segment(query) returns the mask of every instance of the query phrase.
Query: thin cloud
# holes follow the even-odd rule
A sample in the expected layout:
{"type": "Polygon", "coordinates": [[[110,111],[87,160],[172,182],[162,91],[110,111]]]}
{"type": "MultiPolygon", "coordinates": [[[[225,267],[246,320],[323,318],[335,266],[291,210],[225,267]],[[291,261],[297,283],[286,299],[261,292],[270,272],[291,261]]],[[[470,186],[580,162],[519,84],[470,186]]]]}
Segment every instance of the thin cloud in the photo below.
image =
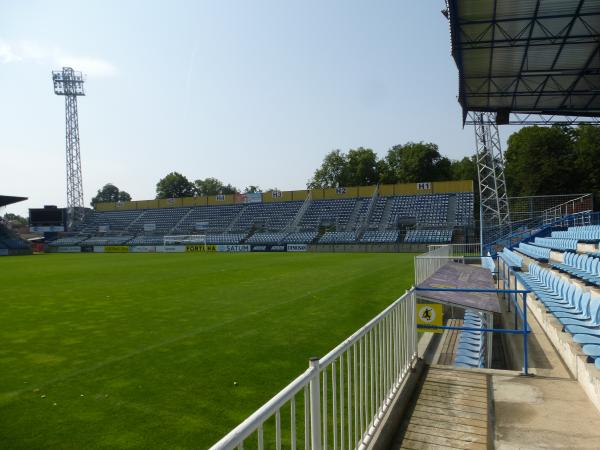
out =
{"type": "Polygon", "coordinates": [[[61,48],[44,46],[32,41],[25,41],[11,42],[0,39],[0,63],[8,64],[11,63],[28,63],[47,64],[57,69],[64,66],[69,66],[90,76],[97,77],[111,77],[117,75],[117,69],[112,63],[104,59],[88,56],[71,55],[61,48]]]}

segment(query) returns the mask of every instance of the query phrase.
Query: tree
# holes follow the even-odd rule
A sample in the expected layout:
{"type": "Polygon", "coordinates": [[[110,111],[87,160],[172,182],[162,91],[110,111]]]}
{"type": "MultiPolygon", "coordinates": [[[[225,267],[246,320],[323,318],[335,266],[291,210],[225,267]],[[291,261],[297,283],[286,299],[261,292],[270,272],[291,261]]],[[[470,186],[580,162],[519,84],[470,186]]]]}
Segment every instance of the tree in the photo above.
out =
{"type": "Polygon", "coordinates": [[[469,157],[464,156],[461,160],[457,160],[451,161],[450,170],[451,180],[472,180],[477,184],[478,176],[477,171],[476,156],[469,157]]]}
{"type": "Polygon", "coordinates": [[[95,204],[105,202],[131,201],[131,197],[129,193],[119,190],[119,188],[111,183],[106,183],[102,188],[98,190],[96,196],[92,198],[91,203],[92,208],[95,204]]]}
{"type": "Polygon", "coordinates": [[[510,196],[522,196],[559,194],[578,190],[579,184],[575,176],[576,170],[573,134],[570,130],[559,126],[549,127],[530,126],[523,128],[509,137],[507,149],[505,153],[505,176],[510,196]]]}
{"type": "Polygon", "coordinates": [[[317,169],[312,179],[306,184],[309,189],[346,186],[348,181],[347,160],[346,155],[339,150],[335,150],[326,155],[320,168],[317,169]]]}
{"type": "Polygon", "coordinates": [[[582,124],[575,131],[575,142],[574,146],[575,160],[575,166],[577,171],[578,189],[579,192],[593,192],[597,198],[600,191],[600,128],[592,125],[582,124]]]}
{"type": "Polygon", "coordinates": [[[193,183],[188,180],[185,176],[177,172],[171,172],[159,181],[156,186],[156,190],[157,196],[155,197],[159,199],[166,198],[173,198],[190,197],[194,195],[195,187],[193,183]]]}
{"type": "Polygon", "coordinates": [[[194,184],[195,186],[195,193],[200,196],[211,196],[219,194],[233,194],[238,192],[238,189],[230,184],[224,185],[224,183],[217,179],[209,177],[210,178],[195,180],[194,184]]]}
{"type": "Polygon", "coordinates": [[[19,224],[20,225],[26,225],[29,223],[28,222],[27,218],[21,216],[13,213],[5,213],[4,218],[7,221],[19,224]]]}
{"type": "Polygon", "coordinates": [[[404,183],[410,183],[424,181],[436,181],[450,178],[450,161],[440,155],[437,144],[420,142],[416,143],[409,142],[403,145],[397,145],[391,148],[386,156],[386,162],[390,172],[388,178],[395,178],[395,182],[404,183]]]}
{"type": "Polygon", "coordinates": [[[251,186],[247,186],[244,190],[244,193],[257,193],[261,192],[261,190],[259,186],[253,185],[249,185],[251,186]]]}
{"type": "Polygon", "coordinates": [[[371,149],[360,147],[359,148],[350,150],[346,156],[346,171],[347,175],[346,180],[346,184],[350,186],[371,185],[377,184],[379,180],[378,161],[376,153],[371,149]]]}

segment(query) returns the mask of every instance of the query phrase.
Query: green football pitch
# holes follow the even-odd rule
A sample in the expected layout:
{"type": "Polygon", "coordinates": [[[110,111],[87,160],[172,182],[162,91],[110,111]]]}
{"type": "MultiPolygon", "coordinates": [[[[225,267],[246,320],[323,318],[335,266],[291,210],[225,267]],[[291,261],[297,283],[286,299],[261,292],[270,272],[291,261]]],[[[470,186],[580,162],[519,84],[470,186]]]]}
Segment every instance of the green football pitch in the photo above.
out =
{"type": "Polygon", "coordinates": [[[0,447],[8,449],[61,448],[207,448],[307,368],[309,356],[322,356],[406,291],[413,281],[413,255],[407,254],[111,254],[43,255],[0,259],[0,447]]]}

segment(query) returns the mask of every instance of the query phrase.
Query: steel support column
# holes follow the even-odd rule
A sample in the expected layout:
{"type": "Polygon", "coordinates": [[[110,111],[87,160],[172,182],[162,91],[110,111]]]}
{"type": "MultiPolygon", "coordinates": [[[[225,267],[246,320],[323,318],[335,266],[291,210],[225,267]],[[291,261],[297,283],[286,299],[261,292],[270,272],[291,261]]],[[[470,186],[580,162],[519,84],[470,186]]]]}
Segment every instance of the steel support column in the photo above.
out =
{"type": "Polygon", "coordinates": [[[476,150],[480,199],[480,222],[482,242],[482,246],[489,243],[510,232],[510,219],[509,208],[504,171],[504,159],[501,147],[497,124],[493,113],[471,113],[471,117],[475,124],[476,150]]]}

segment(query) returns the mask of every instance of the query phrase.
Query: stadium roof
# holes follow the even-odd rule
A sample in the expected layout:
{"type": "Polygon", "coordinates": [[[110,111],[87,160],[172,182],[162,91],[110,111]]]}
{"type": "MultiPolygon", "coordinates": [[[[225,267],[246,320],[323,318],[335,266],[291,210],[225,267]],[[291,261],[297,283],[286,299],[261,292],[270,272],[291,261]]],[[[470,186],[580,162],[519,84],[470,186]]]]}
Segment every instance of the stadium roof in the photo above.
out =
{"type": "Polygon", "coordinates": [[[489,270],[478,266],[459,263],[450,262],[444,265],[421,283],[417,285],[418,297],[445,304],[487,312],[501,312],[497,294],[493,292],[476,292],[476,290],[495,290],[496,286],[489,270]],[[472,289],[472,292],[453,291],[453,289],[472,289]],[[438,292],[434,289],[447,289],[438,292]]]}
{"type": "Polygon", "coordinates": [[[6,196],[0,195],[0,207],[6,206],[10,204],[16,203],[22,201],[27,200],[27,198],[26,197],[6,196]]]}
{"type": "Polygon", "coordinates": [[[467,119],[468,112],[496,112],[498,123],[508,123],[510,113],[534,114],[588,117],[600,117],[600,0],[447,0],[447,13],[450,23],[452,54],[459,71],[459,101],[463,110],[463,122],[467,119]]]}

